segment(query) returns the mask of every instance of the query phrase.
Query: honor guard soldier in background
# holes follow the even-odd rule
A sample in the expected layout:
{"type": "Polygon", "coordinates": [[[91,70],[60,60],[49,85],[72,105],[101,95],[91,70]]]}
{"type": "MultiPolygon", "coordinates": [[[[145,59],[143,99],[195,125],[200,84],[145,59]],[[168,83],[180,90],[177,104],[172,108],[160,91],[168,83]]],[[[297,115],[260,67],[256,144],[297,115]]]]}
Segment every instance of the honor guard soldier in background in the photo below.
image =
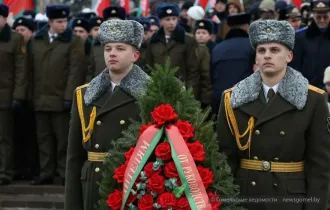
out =
{"type": "Polygon", "coordinates": [[[7,19],[9,12],[8,6],[4,4],[0,4],[0,79],[0,152],[0,185],[7,185],[11,183],[13,176],[13,122],[12,108],[16,109],[22,107],[23,102],[26,98],[27,87],[28,83],[28,77],[26,65],[26,49],[23,37],[12,31],[10,27],[7,23],[7,19]]]}
{"type": "Polygon", "coordinates": [[[184,82],[186,86],[193,88],[195,96],[198,97],[199,79],[199,72],[198,67],[199,63],[198,52],[198,44],[193,37],[185,33],[184,29],[178,25],[179,9],[176,4],[162,3],[157,8],[156,12],[160,20],[162,26],[150,39],[147,45],[146,56],[146,64],[153,68],[155,64],[163,65],[169,57],[171,66],[180,68],[176,74],[176,76],[184,82]]]}
{"type": "Polygon", "coordinates": [[[150,32],[150,37],[156,32],[159,30],[160,26],[160,21],[158,17],[156,16],[150,16],[146,18],[149,19],[151,24],[149,32],[150,32]]]}
{"type": "Polygon", "coordinates": [[[49,18],[48,25],[38,31],[31,41],[30,52],[30,59],[33,75],[32,81],[33,91],[33,100],[36,113],[36,117],[37,135],[39,148],[40,166],[40,174],[31,181],[32,185],[48,184],[53,183],[54,175],[56,171],[64,183],[66,160],[67,146],[67,139],[69,127],[69,114],[72,104],[72,96],[75,88],[84,83],[84,78],[85,74],[83,65],[85,56],[83,40],[73,34],[72,30],[67,27],[67,19],[71,9],[65,5],[48,5],[46,8],[47,17],[49,18]]]}
{"type": "Polygon", "coordinates": [[[95,41],[97,37],[99,32],[100,25],[102,24],[103,20],[103,18],[99,17],[94,17],[89,20],[90,32],[90,36],[94,42],[94,39],[95,41]]]}
{"type": "Polygon", "coordinates": [[[195,31],[194,35],[196,39],[199,44],[199,63],[200,85],[198,89],[199,91],[198,96],[196,99],[200,101],[202,105],[202,108],[206,108],[209,105],[211,105],[212,99],[212,90],[210,73],[211,57],[210,52],[209,54],[209,49],[206,44],[210,41],[212,32],[214,27],[212,21],[207,19],[203,19],[203,20],[196,21],[194,29],[195,29],[195,31]]]}
{"type": "Polygon", "coordinates": [[[297,7],[293,6],[288,6],[288,8],[286,10],[285,20],[287,20],[292,26],[295,30],[297,30],[301,28],[301,15],[297,7]]]}
{"type": "MultiPolygon", "coordinates": [[[[15,171],[15,177],[18,179],[26,179],[30,180],[34,176],[38,174],[39,162],[38,157],[37,142],[35,120],[35,114],[33,109],[32,96],[32,91],[29,87],[27,94],[27,100],[23,101],[23,106],[19,109],[14,110],[14,130],[17,132],[14,132],[14,149],[15,171]]],[[[24,43],[25,45],[29,42],[33,35],[35,30],[35,23],[32,18],[33,16],[30,11],[26,11],[24,17],[16,18],[13,24],[13,28],[16,32],[24,37],[24,43]]],[[[31,80],[32,72],[28,72],[28,76],[31,80]]]]}
{"type": "Polygon", "coordinates": [[[144,32],[143,41],[141,47],[139,51],[140,53],[140,57],[138,61],[135,64],[141,67],[144,71],[148,73],[151,70],[146,66],[145,59],[147,46],[147,42],[150,37],[150,30],[151,24],[149,20],[150,19],[142,18],[137,21],[144,27],[144,32]]]}
{"type": "Polygon", "coordinates": [[[234,87],[225,91],[222,97],[218,120],[218,131],[220,151],[225,153],[236,182],[240,187],[240,195],[252,198],[268,197],[278,198],[277,202],[252,202],[246,203],[246,208],[256,210],[276,210],[280,209],[291,210],[326,210],[329,190],[330,163],[330,134],[329,113],[326,101],[326,93],[322,90],[310,85],[307,79],[303,77],[301,73],[287,66],[293,56],[292,50],[294,46],[295,32],[294,28],[286,21],[267,20],[254,22],[250,25],[249,33],[252,46],[256,51],[256,62],[260,70],[240,82],[234,87]],[[292,198],[312,199],[308,201],[295,202],[291,200],[281,200],[292,198]]]}
{"type": "Polygon", "coordinates": [[[107,68],[103,71],[88,84],[77,88],[74,95],[71,117],[68,149],[65,194],[65,210],[92,210],[99,199],[99,187],[97,183],[101,181],[104,167],[103,163],[105,154],[111,148],[111,140],[116,140],[122,136],[122,131],[128,128],[129,124],[129,119],[139,120],[140,110],[136,101],[137,95],[144,93],[146,84],[150,79],[148,75],[138,66],[133,63],[139,59],[139,49],[143,39],[143,26],[136,21],[126,20],[112,20],[103,22],[100,29],[99,39],[104,48],[104,58],[106,62],[107,68]]]}

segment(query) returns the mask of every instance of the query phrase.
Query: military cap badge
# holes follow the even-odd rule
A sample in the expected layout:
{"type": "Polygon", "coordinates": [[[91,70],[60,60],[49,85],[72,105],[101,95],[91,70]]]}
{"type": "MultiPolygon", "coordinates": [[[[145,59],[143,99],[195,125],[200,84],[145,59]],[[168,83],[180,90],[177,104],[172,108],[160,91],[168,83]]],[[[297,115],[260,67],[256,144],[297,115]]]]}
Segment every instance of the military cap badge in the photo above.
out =
{"type": "Polygon", "coordinates": [[[156,21],[153,19],[151,19],[150,22],[152,22],[152,23],[156,21]]]}
{"type": "Polygon", "coordinates": [[[172,12],[171,8],[170,10],[169,8],[166,12],[168,13],[166,14],[171,14],[172,12]]]}
{"type": "Polygon", "coordinates": [[[319,2],[316,6],[318,8],[322,8],[326,7],[326,6],[323,2],[319,2]]]}
{"type": "Polygon", "coordinates": [[[205,25],[203,24],[205,23],[201,22],[200,21],[199,26],[203,27],[205,25]]]}
{"type": "Polygon", "coordinates": [[[101,22],[100,18],[99,20],[98,18],[97,23],[100,24],[101,22]]]}
{"type": "Polygon", "coordinates": [[[78,19],[77,24],[81,24],[81,20],[79,20],[78,19]]]}
{"type": "Polygon", "coordinates": [[[292,11],[292,13],[299,13],[298,9],[295,7],[292,11]]]}
{"type": "Polygon", "coordinates": [[[18,23],[22,23],[23,22],[21,18],[18,22],[18,23]]]}
{"type": "Polygon", "coordinates": [[[145,29],[147,26],[147,24],[144,24],[145,29]]]}
{"type": "Polygon", "coordinates": [[[116,10],[112,10],[111,13],[112,14],[116,14],[116,10]]]}
{"type": "Polygon", "coordinates": [[[65,15],[66,15],[66,11],[62,11],[62,14],[65,15]]]}

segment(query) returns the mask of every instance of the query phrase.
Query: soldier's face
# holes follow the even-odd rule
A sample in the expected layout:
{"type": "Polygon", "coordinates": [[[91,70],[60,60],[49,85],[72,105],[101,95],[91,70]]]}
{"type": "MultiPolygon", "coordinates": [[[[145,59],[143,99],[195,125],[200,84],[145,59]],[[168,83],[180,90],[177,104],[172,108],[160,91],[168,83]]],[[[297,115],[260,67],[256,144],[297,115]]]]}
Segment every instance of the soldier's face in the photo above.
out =
{"type": "Polygon", "coordinates": [[[299,17],[295,18],[290,18],[287,20],[292,26],[295,30],[299,29],[301,24],[301,18],[299,17]]]}
{"type": "Polygon", "coordinates": [[[33,32],[26,27],[24,26],[17,26],[15,30],[17,33],[21,34],[24,38],[25,43],[27,43],[29,41],[33,34],[33,32]]]}
{"type": "Polygon", "coordinates": [[[314,12],[313,14],[313,18],[318,27],[322,29],[325,28],[327,28],[329,24],[330,20],[330,12],[322,13],[318,12],[314,12]]]}
{"type": "Polygon", "coordinates": [[[106,64],[106,65],[112,72],[117,73],[121,73],[127,71],[130,66],[139,59],[140,54],[135,48],[130,45],[123,43],[109,43],[104,46],[104,57],[106,64]]]}
{"type": "Polygon", "coordinates": [[[157,25],[151,25],[149,32],[151,32],[151,37],[157,30],[158,32],[159,28],[157,25]]]}
{"type": "Polygon", "coordinates": [[[168,16],[170,17],[165,17],[160,20],[161,25],[163,26],[165,30],[170,32],[174,31],[177,25],[178,19],[176,16],[168,16]]]}
{"type": "Polygon", "coordinates": [[[89,34],[84,28],[76,26],[74,29],[74,31],[75,35],[76,35],[84,40],[86,40],[89,36],[89,34]]]}
{"type": "Polygon", "coordinates": [[[4,26],[5,26],[7,22],[7,18],[4,17],[0,15],[0,29],[4,28],[4,26]]]}
{"type": "Polygon", "coordinates": [[[202,44],[206,44],[211,38],[211,36],[209,32],[207,30],[203,29],[197,29],[195,35],[195,37],[198,43],[202,44]]]}
{"type": "Polygon", "coordinates": [[[67,18],[59,18],[61,19],[57,19],[49,20],[49,24],[52,29],[55,33],[59,33],[60,34],[64,32],[67,28],[67,18]]]}
{"type": "Polygon", "coordinates": [[[257,46],[256,53],[256,63],[260,70],[262,74],[269,76],[272,76],[277,75],[281,72],[285,71],[288,63],[292,60],[293,56],[292,52],[287,48],[283,45],[276,43],[265,43],[267,44],[262,44],[257,46]]]}
{"type": "Polygon", "coordinates": [[[228,7],[228,11],[229,15],[233,15],[238,13],[239,11],[236,5],[234,4],[229,4],[228,7]]]}
{"type": "Polygon", "coordinates": [[[100,26],[99,28],[99,26],[94,26],[96,27],[93,27],[90,33],[91,37],[94,39],[96,39],[98,35],[99,31],[100,26]]]}

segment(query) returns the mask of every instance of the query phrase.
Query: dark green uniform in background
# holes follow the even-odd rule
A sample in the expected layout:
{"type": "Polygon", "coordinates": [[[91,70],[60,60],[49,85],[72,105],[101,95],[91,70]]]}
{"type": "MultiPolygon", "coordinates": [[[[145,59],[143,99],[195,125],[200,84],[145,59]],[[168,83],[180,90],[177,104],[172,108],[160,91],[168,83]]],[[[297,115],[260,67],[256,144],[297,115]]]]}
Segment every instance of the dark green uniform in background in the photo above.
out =
{"type": "Polygon", "coordinates": [[[13,135],[12,112],[11,107],[13,99],[23,101],[26,97],[28,81],[28,77],[26,65],[26,49],[24,45],[24,38],[12,31],[10,27],[6,24],[3,29],[0,30],[0,185],[9,184],[13,175],[13,141],[12,137],[13,135]]]}
{"type": "Polygon", "coordinates": [[[92,41],[92,43],[90,57],[90,62],[91,62],[89,66],[87,75],[86,80],[86,82],[89,82],[95,77],[103,71],[106,67],[105,61],[104,58],[104,49],[100,42],[96,39],[92,41]]]}

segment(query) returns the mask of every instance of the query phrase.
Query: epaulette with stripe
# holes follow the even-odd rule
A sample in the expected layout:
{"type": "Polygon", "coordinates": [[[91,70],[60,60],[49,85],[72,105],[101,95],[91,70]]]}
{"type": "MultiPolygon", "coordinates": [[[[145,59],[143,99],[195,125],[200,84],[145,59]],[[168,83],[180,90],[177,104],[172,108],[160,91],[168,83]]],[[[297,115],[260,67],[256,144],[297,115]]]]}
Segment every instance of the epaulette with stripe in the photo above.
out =
{"type": "Polygon", "coordinates": [[[76,90],[82,89],[83,88],[88,87],[89,83],[82,85],[77,87],[76,90]]]}
{"type": "Polygon", "coordinates": [[[231,92],[233,88],[230,88],[226,90],[225,89],[224,93],[231,92]]]}
{"type": "Polygon", "coordinates": [[[324,94],[325,92],[325,91],[312,85],[310,85],[309,84],[308,89],[312,91],[320,94],[324,94]]]}

